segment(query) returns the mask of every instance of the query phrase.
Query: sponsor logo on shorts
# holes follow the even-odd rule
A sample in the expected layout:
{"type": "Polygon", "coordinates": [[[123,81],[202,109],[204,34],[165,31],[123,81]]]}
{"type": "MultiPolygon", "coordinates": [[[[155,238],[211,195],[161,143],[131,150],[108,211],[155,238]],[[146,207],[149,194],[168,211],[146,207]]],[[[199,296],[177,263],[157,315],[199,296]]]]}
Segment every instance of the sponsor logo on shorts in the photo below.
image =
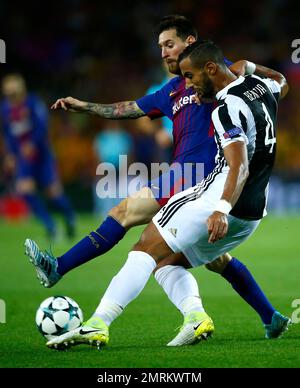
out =
{"type": "Polygon", "coordinates": [[[175,228],[171,228],[169,229],[168,229],[171,234],[175,237],[177,236],[177,229],[175,228]]]}

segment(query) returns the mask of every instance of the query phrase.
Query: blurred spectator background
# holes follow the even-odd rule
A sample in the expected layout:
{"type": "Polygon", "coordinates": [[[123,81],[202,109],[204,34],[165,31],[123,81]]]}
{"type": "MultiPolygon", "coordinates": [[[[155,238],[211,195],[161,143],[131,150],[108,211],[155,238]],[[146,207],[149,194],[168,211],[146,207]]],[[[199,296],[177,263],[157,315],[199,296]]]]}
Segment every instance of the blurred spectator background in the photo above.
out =
{"type": "MultiPolygon", "coordinates": [[[[105,103],[136,99],[146,93],[150,86],[161,83],[166,77],[161,65],[161,59],[154,28],[161,18],[168,14],[183,14],[192,20],[198,29],[200,37],[213,39],[222,47],[227,58],[233,61],[245,58],[275,69],[285,74],[290,85],[290,92],[280,105],[278,125],[278,154],[270,192],[270,208],[278,212],[300,210],[300,116],[299,112],[300,90],[300,65],[292,62],[292,41],[300,38],[298,1],[273,0],[242,2],[230,2],[223,0],[116,1],[112,3],[87,0],[62,0],[43,4],[29,1],[22,3],[14,1],[0,2],[0,38],[6,42],[6,64],[0,64],[1,76],[13,71],[19,72],[26,78],[29,90],[34,90],[50,106],[59,97],[72,96],[89,101],[105,103]]],[[[97,163],[107,157],[103,150],[106,142],[114,141],[112,136],[120,136],[123,140],[123,146],[132,161],[137,160],[148,164],[153,161],[165,161],[168,156],[163,140],[153,137],[149,130],[141,131],[141,124],[134,120],[119,122],[118,134],[108,136],[109,122],[93,116],[58,112],[52,112],[50,130],[52,144],[59,164],[61,178],[76,209],[91,211],[94,205],[94,195],[97,163]],[[130,138],[124,137],[125,130],[130,138]]],[[[5,189],[4,174],[0,174],[0,195],[5,189]]]]}

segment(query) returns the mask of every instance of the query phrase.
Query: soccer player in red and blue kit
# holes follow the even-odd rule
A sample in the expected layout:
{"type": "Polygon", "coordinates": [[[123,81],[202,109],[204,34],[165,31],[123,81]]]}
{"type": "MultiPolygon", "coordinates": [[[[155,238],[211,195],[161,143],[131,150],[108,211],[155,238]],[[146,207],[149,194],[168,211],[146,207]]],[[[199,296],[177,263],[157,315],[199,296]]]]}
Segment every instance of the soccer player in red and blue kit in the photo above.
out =
{"type": "MultiPolygon", "coordinates": [[[[215,166],[216,147],[211,124],[212,103],[196,104],[193,90],[187,88],[184,79],[180,76],[172,79],[160,90],[151,95],[145,96],[135,101],[128,101],[111,104],[101,104],[85,102],[70,97],[58,99],[52,108],[76,112],[85,112],[112,119],[138,118],[147,115],[152,118],[165,115],[173,121],[174,151],[172,160],[182,166],[186,163],[204,164],[204,177],[208,176],[215,166]]],[[[112,209],[105,221],[66,253],[57,258],[41,251],[35,242],[29,239],[25,241],[26,252],[30,257],[44,286],[51,287],[65,274],[72,269],[108,251],[120,241],[131,227],[148,223],[158,211],[177,190],[183,190],[176,180],[176,174],[165,173],[131,196],[121,201],[119,205],[112,209]],[[169,194],[161,197],[165,178],[171,180],[169,194]]],[[[172,265],[174,259],[173,255],[167,258],[156,268],[155,277],[170,299],[185,317],[185,323],[202,321],[203,334],[210,335],[214,330],[212,321],[204,311],[195,278],[185,269],[189,266],[184,256],[177,253],[176,266],[172,265]]],[[[220,274],[230,282],[239,295],[257,311],[265,325],[271,325],[275,309],[269,302],[246,267],[237,259],[225,254],[206,267],[220,274]],[[222,267],[222,273],[218,268],[222,267]]],[[[183,50],[197,39],[197,34],[191,23],[183,16],[171,16],[163,19],[158,30],[159,42],[163,60],[167,63],[170,73],[179,74],[178,57],[183,50]]],[[[113,289],[119,286],[114,278],[99,306],[101,311],[101,303],[112,308],[110,315],[100,319],[96,312],[87,325],[108,333],[107,327],[125,306],[123,301],[114,299],[113,289]]],[[[190,187],[199,181],[193,172],[190,187]]],[[[81,341],[90,340],[90,334],[82,335],[81,341]]]]}
{"type": "Polygon", "coordinates": [[[54,207],[64,215],[67,235],[72,238],[74,234],[74,213],[68,200],[64,194],[58,178],[55,161],[50,148],[48,137],[48,112],[43,102],[35,95],[27,92],[24,78],[18,74],[11,74],[6,76],[2,80],[2,90],[4,98],[0,105],[0,116],[3,126],[5,149],[6,153],[5,158],[5,164],[14,170],[16,187],[17,192],[25,199],[33,213],[43,224],[49,237],[55,237],[56,231],[56,226],[54,221],[43,202],[36,192],[38,188],[45,190],[48,198],[54,207]]]}

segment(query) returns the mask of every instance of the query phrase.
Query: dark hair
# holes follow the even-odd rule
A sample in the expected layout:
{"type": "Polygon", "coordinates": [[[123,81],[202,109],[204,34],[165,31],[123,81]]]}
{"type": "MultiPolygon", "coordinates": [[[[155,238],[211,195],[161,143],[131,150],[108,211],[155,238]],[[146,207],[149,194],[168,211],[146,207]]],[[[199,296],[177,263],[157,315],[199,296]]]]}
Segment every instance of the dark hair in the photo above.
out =
{"type": "Polygon", "coordinates": [[[211,61],[220,65],[225,66],[224,58],[222,50],[213,42],[208,40],[198,40],[185,48],[183,52],[179,55],[178,60],[179,64],[184,58],[190,57],[192,64],[202,69],[207,62],[211,61]]]}
{"type": "Polygon", "coordinates": [[[157,34],[158,36],[163,32],[167,30],[174,29],[176,30],[177,36],[183,40],[185,40],[188,36],[192,36],[196,38],[197,40],[198,35],[196,30],[193,25],[191,21],[184,16],[178,15],[168,15],[163,18],[160,22],[157,28],[157,34]]]}

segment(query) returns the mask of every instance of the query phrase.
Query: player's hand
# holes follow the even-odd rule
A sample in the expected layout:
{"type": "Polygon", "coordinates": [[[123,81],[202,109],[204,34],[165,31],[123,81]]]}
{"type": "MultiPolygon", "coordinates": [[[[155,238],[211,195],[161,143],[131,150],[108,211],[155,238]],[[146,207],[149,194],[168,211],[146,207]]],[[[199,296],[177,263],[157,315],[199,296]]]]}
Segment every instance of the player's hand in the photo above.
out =
{"type": "Polygon", "coordinates": [[[201,96],[197,93],[195,93],[192,97],[192,101],[194,101],[197,105],[201,105],[201,96]]]}
{"type": "Polygon", "coordinates": [[[209,218],[207,220],[207,224],[209,237],[208,242],[210,243],[214,243],[223,238],[226,234],[228,230],[228,222],[226,214],[222,213],[218,211],[215,211],[215,212],[211,214],[209,218]]]}
{"type": "MultiPolygon", "coordinates": [[[[192,101],[194,101],[197,105],[201,105],[201,96],[197,93],[195,92],[194,96],[193,94],[192,97],[192,101]]],[[[193,86],[193,85],[189,79],[185,79],[185,89],[186,89],[192,88],[194,91],[193,86]]]]}
{"type": "Polygon", "coordinates": [[[234,73],[237,76],[244,76],[246,71],[247,61],[245,60],[240,60],[236,62],[229,66],[230,71],[234,73]]]}
{"type": "Polygon", "coordinates": [[[51,109],[55,110],[58,109],[62,109],[66,111],[77,112],[82,112],[86,106],[86,102],[81,101],[72,97],[67,97],[65,98],[61,98],[56,101],[51,107],[51,109]]]}
{"type": "Polygon", "coordinates": [[[194,93],[196,94],[192,96],[192,100],[199,106],[202,104],[200,103],[212,103],[214,100],[210,98],[206,98],[202,97],[199,93],[194,93]]]}

